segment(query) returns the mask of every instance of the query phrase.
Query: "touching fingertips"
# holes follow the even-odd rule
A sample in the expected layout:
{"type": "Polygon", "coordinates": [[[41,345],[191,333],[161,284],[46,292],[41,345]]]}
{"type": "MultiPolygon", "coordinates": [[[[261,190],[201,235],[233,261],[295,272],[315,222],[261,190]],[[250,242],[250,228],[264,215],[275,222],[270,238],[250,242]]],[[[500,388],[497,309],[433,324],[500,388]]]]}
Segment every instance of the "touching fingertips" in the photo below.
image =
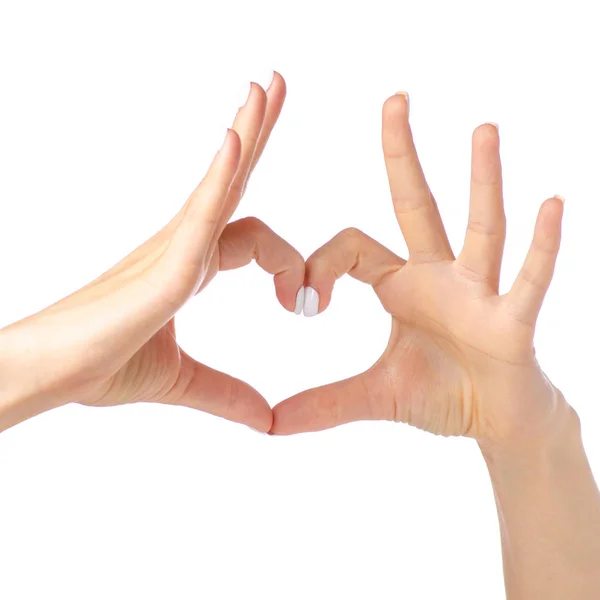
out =
{"type": "Polygon", "coordinates": [[[312,317],[317,315],[319,310],[319,293],[314,288],[310,287],[306,287],[304,291],[304,296],[303,311],[305,317],[312,317]]]}

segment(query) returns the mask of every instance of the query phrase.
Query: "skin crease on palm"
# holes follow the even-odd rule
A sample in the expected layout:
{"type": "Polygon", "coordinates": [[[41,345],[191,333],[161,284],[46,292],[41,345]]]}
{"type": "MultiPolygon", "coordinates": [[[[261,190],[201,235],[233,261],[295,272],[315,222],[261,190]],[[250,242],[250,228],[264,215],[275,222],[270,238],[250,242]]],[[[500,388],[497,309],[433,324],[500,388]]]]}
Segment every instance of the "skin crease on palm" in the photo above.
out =
{"type": "Polygon", "coordinates": [[[549,381],[536,362],[533,342],[535,323],[545,294],[550,283],[559,246],[563,201],[559,196],[547,200],[540,209],[530,249],[522,269],[508,294],[499,296],[498,288],[506,225],[503,205],[498,126],[491,124],[481,125],[473,133],[470,211],[464,247],[457,258],[453,255],[434,199],[425,180],[414,145],[408,118],[408,97],[402,92],[386,100],[383,111],[383,150],[395,213],[411,255],[406,262],[355,228],[343,231],[307,259],[305,284],[319,293],[319,313],[328,307],[335,280],[346,273],[372,286],[393,321],[388,347],[373,367],[350,379],[300,393],[275,407],[272,433],[283,434],[319,430],[357,420],[372,419],[402,421],[436,434],[474,437],[482,444],[518,447],[520,443],[532,443],[553,428],[571,410],[560,393],[549,381]]]}

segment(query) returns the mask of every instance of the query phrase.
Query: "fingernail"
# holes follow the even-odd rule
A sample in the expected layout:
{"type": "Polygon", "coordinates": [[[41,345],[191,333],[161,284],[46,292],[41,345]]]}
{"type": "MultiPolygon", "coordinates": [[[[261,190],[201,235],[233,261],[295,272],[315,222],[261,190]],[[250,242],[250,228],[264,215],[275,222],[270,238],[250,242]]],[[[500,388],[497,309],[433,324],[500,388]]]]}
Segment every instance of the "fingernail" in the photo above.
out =
{"type": "Polygon", "coordinates": [[[554,197],[558,199],[564,204],[565,200],[565,198],[560,195],[555,194],[554,197]]]}
{"type": "Polygon", "coordinates": [[[410,111],[410,98],[408,93],[404,91],[403,91],[396,92],[396,95],[400,95],[404,96],[407,104],[407,112],[409,115],[410,111]]]}
{"type": "Polygon", "coordinates": [[[235,98],[236,100],[236,105],[240,108],[244,107],[249,97],[251,90],[251,85],[247,82],[240,85],[237,90],[235,98]]]}
{"type": "Polygon", "coordinates": [[[500,131],[499,130],[499,125],[497,123],[493,122],[488,122],[485,124],[491,125],[496,128],[496,130],[500,131]]]}
{"type": "Polygon", "coordinates": [[[298,290],[296,298],[295,312],[296,316],[301,314],[303,310],[304,302],[305,291],[304,287],[302,287],[298,290]]]}
{"type": "Polygon", "coordinates": [[[304,294],[304,301],[303,308],[304,316],[308,317],[312,317],[318,315],[319,299],[319,294],[314,288],[310,287],[306,287],[304,294]]]}
{"type": "Polygon", "coordinates": [[[271,83],[274,77],[274,69],[261,69],[256,72],[253,72],[254,77],[251,80],[260,85],[264,90],[267,90],[271,83]]]}

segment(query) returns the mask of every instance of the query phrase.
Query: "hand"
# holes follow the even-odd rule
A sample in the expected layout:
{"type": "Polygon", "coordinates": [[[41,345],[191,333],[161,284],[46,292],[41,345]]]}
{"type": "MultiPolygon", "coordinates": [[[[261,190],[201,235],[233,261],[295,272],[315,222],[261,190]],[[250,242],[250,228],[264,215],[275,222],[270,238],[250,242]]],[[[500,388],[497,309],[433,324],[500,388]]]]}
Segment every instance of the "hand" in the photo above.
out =
{"type": "Polygon", "coordinates": [[[276,73],[268,92],[253,83],[247,102],[239,111],[233,125],[203,180],[169,224],[110,270],[82,289],[44,310],[0,331],[0,378],[3,384],[0,400],[0,431],[33,415],[68,402],[104,406],[143,401],[185,405],[268,431],[272,423],[272,410],[262,396],[247,384],[197,362],[177,345],[173,316],[188,299],[206,286],[219,270],[238,268],[255,259],[267,272],[274,274],[277,297],[287,310],[295,310],[296,295],[303,282],[304,262],[300,254],[258,220],[249,218],[226,225],[239,202],[249,178],[265,146],[283,105],[285,94],[285,81],[276,73]]]}
{"type": "Polygon", "coordinates": [[[498,129],[489,123],[476,128],[473,138],[469,221],[464,246],[457,259],[453,255],[434,199],[423,175],[409,127],[407,97],[398,94],[386,101],[383,111],[383,149],[395,213],[411,255],[406,262],[358,230],[344,230],[307,260],[305,284],[318,292],[318,312],[328,307],[335,279],[346,273],[372,286],[387,311],[392,315],[392,333],[387,349],[372,368],[352,378],[297,394],[274,408],[274,435],[319,430],[356,420],[375,419],[402,421],[436,434],[472,436],[482,442],[496,443],[533,438],[549,427],[564,400],[542,372],[535,358],[533,342],[536,319],[552,276],[559,245],[563,201],[557,197],[547,200],[539,211],[533,241],[523,267],[509,293],[499,296],[498,286],[505,231],[498,129]]]}

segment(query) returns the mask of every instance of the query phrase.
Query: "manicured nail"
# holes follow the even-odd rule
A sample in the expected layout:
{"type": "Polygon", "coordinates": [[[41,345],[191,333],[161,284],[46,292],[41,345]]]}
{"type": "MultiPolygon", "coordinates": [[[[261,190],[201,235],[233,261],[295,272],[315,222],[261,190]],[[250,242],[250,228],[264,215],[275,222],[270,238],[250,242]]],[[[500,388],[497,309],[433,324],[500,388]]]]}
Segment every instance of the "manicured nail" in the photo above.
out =
{"type": "Polygon", "coordinates": [[[556,195],[553,196],[558,199],[564,204],[565,200],[565,198],[561,196],[556,194],[556,195]]]}
{"type": "Polygon", "coordinates": [[[298,290],[296,300],[295,311],[294,311],[296,315],[300,315],[301,314],[303,310],[304,302],[305,291],[304,287],[302,287],[298,290]]]}
{"type": "Polygon", "coordinates": [[[303,308],[304,316],[308,317],[312,317],[318,315],[319,301],[319,294],[314,288],[310,287],[306,287],[304,294],[304,301],[303,308]]]}
{"type": "Polygon", "coordinates": [[[396,92],[396,95],[400,95],[404,96],[407,104],[407,112],[409,115],[410,111],[410,98],[408,93],[404,91],[403,91],[396,92]]]}
{"type": "Polygon", "coordinates": [[[261,69],[253,73],[255,77],[251,79],[258,84],[266,91],[271,84],[274,77],[274,69],[261,69]]]}
{"type": "Polygon", "coordinates": [[[485,124],[491,125],[496,128],[496,130],[500,131],[499,130],[499,125],[497,123],[493,122],[488,122],[485,124]]]}

